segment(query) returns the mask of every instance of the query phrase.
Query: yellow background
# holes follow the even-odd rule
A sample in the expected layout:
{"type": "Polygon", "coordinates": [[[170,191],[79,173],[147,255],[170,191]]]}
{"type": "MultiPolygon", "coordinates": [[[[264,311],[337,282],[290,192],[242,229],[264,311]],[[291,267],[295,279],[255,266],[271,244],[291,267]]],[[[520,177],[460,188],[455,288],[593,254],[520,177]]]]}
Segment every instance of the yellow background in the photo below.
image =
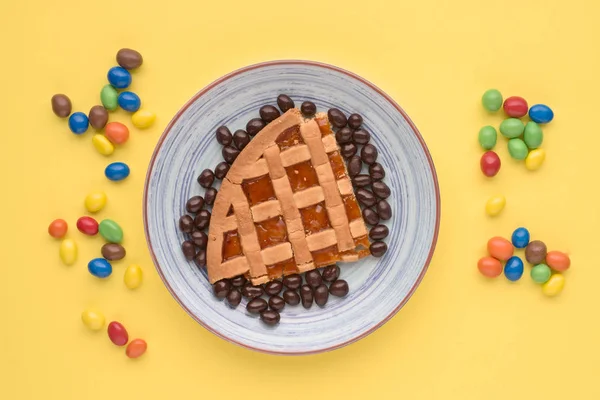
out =
{"type": "MultiPolygon", "coordinates": [[[[589,0],[553,0],[343,1],[296,3],[280,1],[66,1],[24,0],[3,2],[0,8],[2,148],[2,266],[0,298],[0,399],[221,398],[257,399],[280,393],[299,398],[501,399],[599,399],[600,353],[598,235],[598,130],[600,2],[589,0]],[[373,81],[401,104],[423,134],[438,169],[442,201],[442,221],[437,251],[422,284],[405,307],[389,323],[362,341],[334,352],[308,357],[274,357],[238,348],[210,334],[188,317],[167,292],[151,263],[143,235],[141,207],[144,176],[153,147],[170,118],[198,90],[223,74],[252,63],[285,58],[311,59],[338,65],[373,81]],[[53,93],[68,93],[76,110],[87,112],[96,103],[118,48],[137,48],[146,58],[143,67],[134,74],[133,89],[160,118],[148,132],[132,129],[131,140],[109,159],[127,161],[133,170],[129,179],[121,184],[109,183],[102,174],[108,160],[93,150],[90,131],[78,138],[49,109],[53,93]],[[545,129],[546,164],[535,174],[509,158],[503,137],[497,148],[504,164],[497,178],[487,181],[479,170],[478,129],[485,124],[499,125],[502,115],[487,115],[480,106],[480,95],[489,87],[552,106],[557,118],[545,129]],[[550,247],[571,253],[572,265],[564,292],[555,299],[546,298],[526,274],[517,284],[501,278],[486,282],[474,267],[490,235],[508,235],[521,224],[550,247]],[[106,190],[110,203],[97,217],[111,217],[124,226],[128,255],[106,282],[89,276],[86,261],[97,255],[102,239],[84,237],[75,230],[75,219],[84,213],[83,198],[92,189],[106,190]],[[132,336],[146,338],[150,349],[143,359],[131,361],[101,333],[89,333],[80,322],[80,312],[89,305],[101,309],[109,319],[123,321],[132,336]],[[80,251],[77,264],[66,268],[58,260],[58,243],[46,234],[48,222],[59,217],[67,219],[80,251]],[[129,291],[122,282],[123,270],[132,262],[143,266],[146,280],[138,291],[129,291]],[[485,199],[498,192],[507,196],[507,208],[493,221],[483,214],[485,199]]],[[[120,110],[110,118],[129,123],[129,116],[120,110]]]]}

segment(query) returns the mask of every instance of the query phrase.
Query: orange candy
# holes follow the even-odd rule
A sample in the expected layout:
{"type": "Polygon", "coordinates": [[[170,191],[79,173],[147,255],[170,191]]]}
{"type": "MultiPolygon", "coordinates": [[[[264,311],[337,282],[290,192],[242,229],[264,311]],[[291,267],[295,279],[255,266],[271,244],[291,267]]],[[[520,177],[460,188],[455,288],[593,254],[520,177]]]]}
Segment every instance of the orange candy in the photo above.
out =
{"type": "Polygon", "coordinates": [[[492,257],[484,257],[479,260],[477,265],[478,269],[482,275],[486,276],[491,278],[499,276],[502,272],[503,269],[500,261],[492,257]]]}
{"type": "Polygon", "coordinates": [[[499,260],[506,261],[512,256],[514,252],[514,248],[511,242],[501,237],[493,237],[488,241],[487,246],[488,251],[491,256],[499,260]]]}
{"type": "Polygon", "coordinates": [[[53,221],[52,221],[48,228],[48,232],[52,237],[57,238],[63,238],[66,234],[68,229],[68,225],[66,221],[62,219],[57,219],[53,221]]]}
{"type": "Polygon", "coordinates": [[[562,272],[567,270],[570,266],[570,259],[568,255],[562,252],[558,251],[549,251],[546,256],[546,264],[550,267],[555,271],[562,272]]]}
{"type": "Polygon", "coordinates": [[[132,358],[137,358],[144,354],[146,352],[147,348],[147,343],[142,339],[133,339],[128,345],[126,349],[126,353],[127,357],[132,358]]]}
{"type": "Polygon", "coordinates": [[[109,122],[105,127],[105,136],[114,144],[119,144],[117,145],[124,144],[128,140],[129,136],[129,129],[123,124],[119,122],[109,122]]]}

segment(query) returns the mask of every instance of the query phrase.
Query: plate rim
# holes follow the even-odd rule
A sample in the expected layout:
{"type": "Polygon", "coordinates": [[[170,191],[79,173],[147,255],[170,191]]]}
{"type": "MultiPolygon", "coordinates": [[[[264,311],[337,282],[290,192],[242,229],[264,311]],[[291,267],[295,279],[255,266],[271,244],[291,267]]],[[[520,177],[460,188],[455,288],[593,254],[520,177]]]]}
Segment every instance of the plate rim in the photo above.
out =
{"type": "Polygon", "coordinates": [[[149,162],[144,183],[143,200],[142,209],[145,239],[153,263],[163,283],[171,295],[190,317],[210,332],[224,340],[244,348],[266,354],[279,355],[307,355],[328,352],[344,347],[362,339],[374,332],[396,315],[412,296],[427,272],[436,248],[439,232],[441,212],[441,204],[439,184],[436,169],[428,147],[416,126],[399,104],[384,91],[371,82],[352,72],[330,64],[310,60],[288,59],[255,63],[237,69],[215,80],[203,88],[190,98],[177,112],[167,125],[156,144],[149,162]],[[388,101],[405,118],[425,153],[433,177],[436,199],[436,221],[430,251],[420,273],[415,282],[407,294],[398,305],[384,318],[367,331],[336,345],[320,349],[304,351],[275,351],[251,346],[237,341],[213,329],[188,309],[175,292],[165,277],[154,253],[149,235],[147,206],[149,183],[157,156],[166,138],[174,125],[188,108],[199,98],[216,86],[236,76],[252,70],[279,65],[297,65],[317,67],[331,70],[341,73],[359,81],[371,88],[388,101]]]}

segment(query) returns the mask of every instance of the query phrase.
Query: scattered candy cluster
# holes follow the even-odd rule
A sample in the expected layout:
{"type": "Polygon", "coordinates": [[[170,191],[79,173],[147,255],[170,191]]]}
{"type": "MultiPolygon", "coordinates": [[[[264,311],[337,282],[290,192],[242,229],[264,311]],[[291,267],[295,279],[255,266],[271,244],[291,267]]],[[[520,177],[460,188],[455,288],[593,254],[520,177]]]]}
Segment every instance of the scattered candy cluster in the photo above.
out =
{"type": "Polygon", "coordinates": [[[559,251],[552,251],[548,252],[545,244],[538,240],[530,241],[530,233],[526,228],[520,227],[514,231],[510,241],[501,237],[493,237],[488,241],[487,246],[489,256],[483,257],[478,261],[478,269],[482,275],[491,278],[498,277],[503,271],[506,278],[511,281],[518,281],[524,273],[524,264],[521,258],[514,255],[515,249],[525,249],[525,258],[532,266],[530,274],[533,281],[542,285],[542,292],[548,296],[554,296],[560,293],[564,287],[565,279],[562,273],[570,267],[570,259],[568,255],[559,251]],[[501,261],[505,262],[504,268],[501,261]]]}
{"type": "MultiPolygon", "coordinates": [[[[133,339],[130,343],[128,333],[125,327],[121,323],[114,321],[109,323],[107,330],[108,336],[112,343],[118,346],[124,346],[129,342],[126,348],[126,355],[130,358],[138,358],[146,352],[147,348],[147,343],[142,339],[133,339]]],[[[99,331],[104,327],[105,321],[104,315],[99,311],[91,309],[83,310],[81,317],[83,322],[86,327],[93,331],[99,331]]]]}

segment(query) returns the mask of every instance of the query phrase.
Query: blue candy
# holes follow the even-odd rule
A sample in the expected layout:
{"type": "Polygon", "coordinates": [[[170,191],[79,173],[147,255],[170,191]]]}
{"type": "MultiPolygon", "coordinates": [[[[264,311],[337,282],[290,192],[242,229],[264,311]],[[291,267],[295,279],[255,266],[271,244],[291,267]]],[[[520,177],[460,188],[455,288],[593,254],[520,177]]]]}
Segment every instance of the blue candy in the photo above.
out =
{"type": "Polygon", "coordinates": [[[522,260],[516,256],[512,256],[506,263],[504,269],[504,273],[507,279],[511,281],[516,281],[520,279],[523,274],[524,270],[524,265],[522,260]]]}
{"type": "Polygon", "coordinates": [[[130,169],[127,164],[120,162],[115,162],[108,165],[105,170],[105,176],[110,180],[115,181],[119,181],[124,179],[128,177],[130,173],[130,169]]]}
{"type": "Polygon", "coordinates": [[[121,108],[127,111],[131,112],[135,112],[139,109],[141,105],[141,101],[138,95],[132,92],[126,91],[120,93],[118,97],[118,103],[121,108]]]}
{"type": "Polygon", "coordinates": [[[93,275],[99,278],[106,278],[112,274],[112,267],[110,263],[106,259],[102,258],[96,258],[91,260],[88,264],[88,271],[93,275]]]}
{"type": "Polygon", "coordinates": [[[89,125],[89,121],[87,115],[81,112],[75,112],[69,117],[68,124],[71,131],[75,134],[84,134],[87,130],[89,125]]]}
{"type": "Polygon", "coordinates": [[[118,89],[122,89],[126,88],[131,84],[132,78],[130,72],[123,68],[118,66],[115,66],[108,71],[107,77],[110,84],[114,87],[118,89]]]}
{"type": "Polygon", "coordinates": [[[511,240],[515,248],[517,248],[521,249],[526,247],[529,243],[530,239],[530,235],[527,229],[523,227],[519,227],[513,232],[511,240]]]}
{"type": "Polygon", "coordinates": [[[554,115],[553,111],[547,106],[543,104],[537,104],[532,106],[529,110],[529,116],[531,120],[539,124],[549,123],[553,119],[554,115]]]}

